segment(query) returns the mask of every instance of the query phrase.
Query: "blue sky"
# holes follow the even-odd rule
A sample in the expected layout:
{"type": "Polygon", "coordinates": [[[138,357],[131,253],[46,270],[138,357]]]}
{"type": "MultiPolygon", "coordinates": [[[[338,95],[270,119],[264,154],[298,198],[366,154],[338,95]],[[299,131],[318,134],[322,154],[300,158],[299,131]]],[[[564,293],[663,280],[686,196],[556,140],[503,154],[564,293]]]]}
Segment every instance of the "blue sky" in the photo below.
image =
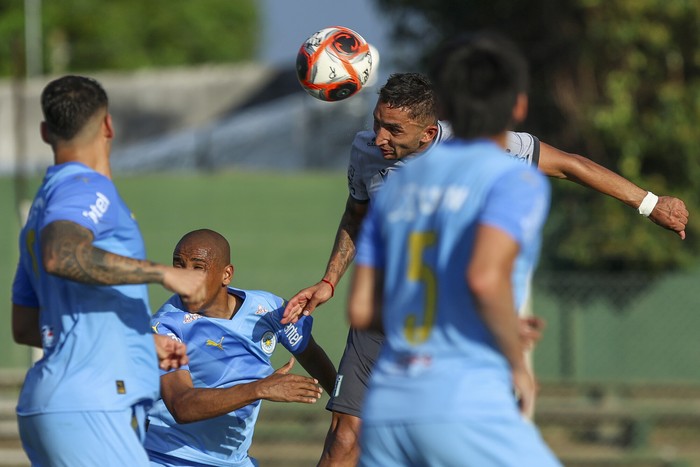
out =
{"type": "Polygon", "coordinates": [[[270,65],[293,65],[299,48],[304,40],[314,32],[325,27],[337,25],[347,27],[356,31],[379,50],[383,58],[388,50],[388,34],[373,0],[260,0],[262,5],[263,25],[264,29],[260,60],[270,65]]]}

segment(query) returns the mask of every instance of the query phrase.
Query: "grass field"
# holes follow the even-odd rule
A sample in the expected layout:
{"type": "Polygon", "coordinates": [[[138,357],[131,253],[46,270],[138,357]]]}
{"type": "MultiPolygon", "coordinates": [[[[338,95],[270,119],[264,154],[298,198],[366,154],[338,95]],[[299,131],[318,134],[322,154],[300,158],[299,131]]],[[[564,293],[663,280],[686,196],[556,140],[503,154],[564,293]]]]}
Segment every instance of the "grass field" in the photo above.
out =
{"type": "MultiPolygon", "coordinates": [[[[228,171],[209,174],[173,174],[115,177],[121,194],[140,222],[150,260],[170,263],[173,246],[183,234],[193,229],[206,227],[219,231],[230,240],[235,269],[234,285],[244,288],[261,288],[288,298],[300,288],[316,282],[323,273],[347,194],[344,173],[293,173],[228,171]]],[[[697,336],[699,296],[697,286],[700,273],[665,278],[647,289],[627,309],[618,309],[602,299],[594,298],[584,307],[558,300],[538,289],[535,276],[534,311],[548,320],[547,330],[535,353],[535,366],[540,377],[546,381],[582,382],[597,381],[636,383],[700,383],[700,374],[697,363],[700,352],[697,336]],[[562,349],[569,345],[570,357],[577,369],[566,378],[562,377],[562,349]],[[561,322],[567,312],[573,328],[567,329],[561,322]]],[[[324,409],[326,395],[315,406],[267,403],[263,405],[251,453],[261,459],[261,465],[301,466],[316,464],[330,416],[324,409]]],[[[11,178],[0,178],[0,212],[4,215],[0,227],[0,300],[4,325],[0,327],[1,368],[22,368],[29,363],[29,350],[12,343],[10,332],[10,287],[17,259],[17,237],[19,226],[15,212],[13,187],[11,178]]],[[[314,336],[337,365],[343,350],[347,328],[345,317],[346,279],[336,289],[336,297],[315,313],[314,336]]],[[[151,305],[154,310],[170,295],[161,287],[151,286],[151,305]]],[[[592,461],[575,465],[671,465],[666,463],[643,463],[623,457],[615,464],[592,461]]],[[[272,363],[279,367],[288,357],[286,351],[279,346],[272,363]]],[[[570,446],[564,444],[560,455],[572,455],[570,446]]],[[[598,443],[592,448],[598,457],[604,452],[598,443]]],[[[40,182],[31,180],[30,198],[40,182]]],[[[576,393],[586,393],[586,386],[582,384],[576,393]]],[[[674,443],[665,441],[666,451],[674,443]]]]}
{"type": "MultiPolygon", "coordinates": [[[[154,174],[115,178],[121,194],[140,222],[150,260],[170,264],[173,247],[183,234],[193,229],[206,227],[219,231],[230,240],[235,269],[234,285],[244,288],[264,289],[288,298],[301,288],[314,283],[322,277],[347,194],[345,174],[341,172],[253,172],[229,171],[206,174],[154,174]]],[[[700,382],[697,359],[700,354],[696,333],[700,320],[697,313],[700,296],[696,291],[700,273],[666,277],[646,287],[628,308],[623,309],[595,296],[585,306],[556,299],[538,288],[538,275],[535,276],[534,311],[550,323],[535,355],[539,376],[547,380],[567,379],[582,380],[700,382]],[[575,367],[567,374],[562,361],[565,355],[575,367]],[[567,315],[568,323],[561,321],[567,315]]],[[[8,305],[1,312],[6,326],[0,326],[1,367],[24,367],[30,359],[27,349],[12,343],[9,325],[10,288],[16,262],[18,222],[14,212],[12,179],[0,177],[0,206],[6,222],[0,222],[0,302],[8,305]]],[[[344,279],[336,291],[336,297],[315,313],[314,335],[337,364],[342,352],[346,336],[345,305],[347,283],[344,279]]],[[[151,286],[151,305],[154,310],[170,295],[160,286],[151,286]]],[[[287,357],[286,350],[279,349],[272,361],[278,367],[287,357]]],[[[39,179],[30,182],[32,196],[39,179]]],[[[576,283],[571,290],[573,296],[578,288],[576,283]]]]}
{"type": "MultiPolygon", "coordinates": [[[[120,193],[137,218],[144,237],[149,259],[169,264],[172,258],[172,249],[184,233],[197,228],[210,228],[218,231],[229,239],[232,249],[232,261],[235,268],[234,285],[243,288],[264,289],[287,298],[300,289],[317,281],[322,277],[347,194],[345,174],[340,172],[324,173],[280,173],[231,171],[202,175],[176,174],[115,177],[120,193]]],[[[0,204],[5,222],[0,223],[0,254],[3,260],[0,266],[0,303],[9,304],[12,278],[17,259],[16,241],[19,225],[14,212],[12,179],[0,178],[0,204]]],[[[335,362],[343,350],[346,328],[344,313],[345,285],[342,281],[336,292],[337,296],[315,314],[314,335],[335,362]]],[[[9,326],[0,326],[0,346],[5,357],[0,365],[5,367],[22,366],[29,360],[25,349],[12,343],[9,326]]],[[[155,310],[170,294],[159,286],[151,286],[151,307],[155,310]]],[[[286,350],[280,349],[273,361],[277,365],[286,358],[286,350]]],[[[9,305],[2,312],[4,322],[9,324],[9,305]]],[[[32,180],[30,193],[32,197],[40,180],[32,180]]]]}

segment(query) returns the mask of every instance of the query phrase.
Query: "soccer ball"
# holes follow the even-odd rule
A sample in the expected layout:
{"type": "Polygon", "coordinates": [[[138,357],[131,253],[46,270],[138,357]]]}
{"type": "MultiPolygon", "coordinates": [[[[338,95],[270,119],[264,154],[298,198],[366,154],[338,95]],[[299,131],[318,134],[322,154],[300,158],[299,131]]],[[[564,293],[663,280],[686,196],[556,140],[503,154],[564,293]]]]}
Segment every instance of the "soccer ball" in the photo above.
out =
{"type": "Polygon", "coordinates": [[[368,81],[371,75],[373,58],[370,46],[359,34],[352,30],[345,27],[335,26],[322,29],[309,37],[301,46],[297,55],[296,66],[297,76],[302,87],[312,96],[323,101],[339,101],[347,98],[357,93],[368,81]]]}

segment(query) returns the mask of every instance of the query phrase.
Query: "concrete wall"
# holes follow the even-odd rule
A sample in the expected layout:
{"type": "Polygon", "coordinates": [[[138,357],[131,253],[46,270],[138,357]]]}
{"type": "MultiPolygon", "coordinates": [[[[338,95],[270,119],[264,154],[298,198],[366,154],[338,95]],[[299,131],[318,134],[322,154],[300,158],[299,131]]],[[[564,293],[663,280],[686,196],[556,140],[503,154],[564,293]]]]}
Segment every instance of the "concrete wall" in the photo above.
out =
{"type": "MultiPolygon", "coordinates": [[[[103,84],[110,98],[110,107],[117,134],[114,144],[115,150],[159,136],[199,126],[225,115],[243,103],[253,94],[266,85],[275,74],[274,70],[262,65],[252,63],[232,66],[212,66],[141,71],[130,73],[101,73],[89,74],[103,84]]],[[[9,80],[0,80],[0,174],[10,174],[18,166],[30,172],[41,171],[52,162],[50,149],[40,140],[39,125],[42,119],[39,101],[41,90],[53,77],[32,78],[23,84],[9,80]]]]}

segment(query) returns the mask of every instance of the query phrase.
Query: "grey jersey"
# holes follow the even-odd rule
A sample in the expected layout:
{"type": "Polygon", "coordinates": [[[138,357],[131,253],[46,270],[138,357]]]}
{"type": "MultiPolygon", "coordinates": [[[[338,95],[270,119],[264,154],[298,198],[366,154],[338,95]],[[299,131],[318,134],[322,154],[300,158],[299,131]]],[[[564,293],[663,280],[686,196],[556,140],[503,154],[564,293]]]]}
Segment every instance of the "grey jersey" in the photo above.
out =
{"type": "MultiPolygon", "coordinates": [[[[429,153],[435,145],[452,137],[451,127],[445,122],[438,122],[438,134],[429,148],[422,152],[397,160],[386,160],[375,144],[375,135],[373,131],[366,131],[358,132],[353,141],[347,175],[350,196],[358,202],[368,202],[384,182],[391,172],[401,167],[409,160],[429,153]]],[[[530,165],[538,166],[540,146],[538,138],[528,133],[518,132],[507,132],[506,152],[512,156],[530,165]]]]}

